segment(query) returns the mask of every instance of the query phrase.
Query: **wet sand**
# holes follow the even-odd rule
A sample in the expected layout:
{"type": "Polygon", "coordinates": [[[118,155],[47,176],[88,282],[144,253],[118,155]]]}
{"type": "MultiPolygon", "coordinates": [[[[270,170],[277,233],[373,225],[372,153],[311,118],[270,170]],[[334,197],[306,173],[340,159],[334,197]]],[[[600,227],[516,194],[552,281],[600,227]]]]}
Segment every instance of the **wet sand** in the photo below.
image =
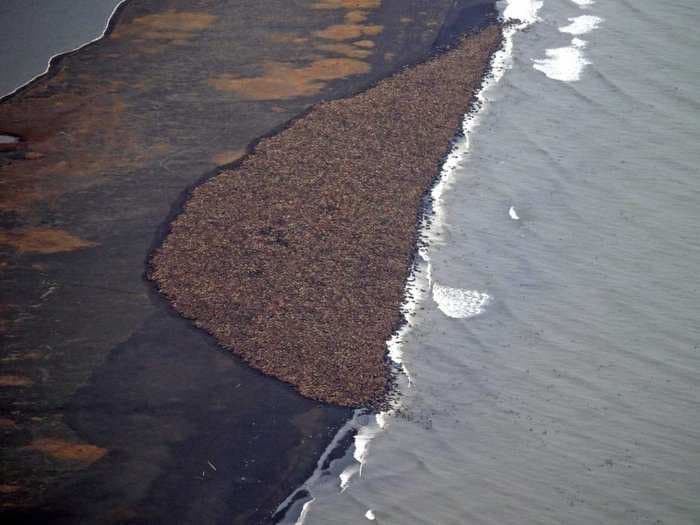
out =
{"type": "Polygon", "coordinates": [[[278,503],[311,472],[320,453],[350,412],[306,399],[287,386],[253,370],[219,348],[213,339],[178,316],[143,278],[144,263],[151,250],[160,245],[171,216],[180,210],[184,190],[215,174],[219,166],[239,159],[253,140],[274,130],[320,101],[350,96],[406,65],[425,60],[434,45],[455,31],[482,24],[493,9],[488,2],[410,1],[371,2],[358,10],[343,2],[240,2],[233,6],[214,1],[142,0],[125,3],[116,13],[106,38],[54,61],[48,74],[0,103],[0,134],[20,137],[20,141],[0,147],[0,273],[1,285],[0,458],[0,515],[4,523],[75,522],[265,522],[278,503]],[[237,78],[266,78],[271,86],[292,74],[297,90],[271,90],[264,101],[237,87],[237,78]],[[345,36],[360,31],[362,45],[349,44],[345,36]],[[329,74],[326,60],[346,66],[329,74]]]}
{"type": "MultiPolygon", "coordinates": [[[[494,52],[501,45],[501,27],[492,26],[468,38],[436,58],[402,72],[353,97],[320,104],[279,134],[261,141],[235,169],[225,171],[194,190],[181,215],[172,224],[170,234],[152,259],[152,277],[177,310],[257,369],[296,386],[304,396],[344,406],[381,405],[391,384],[391,370],[385,343],[402,322],[400,307],[415,248],[423,200],[439,173],[441,164],[494,52]]],[[[237,89],[248,89],[239,78],[237,89]]]]}

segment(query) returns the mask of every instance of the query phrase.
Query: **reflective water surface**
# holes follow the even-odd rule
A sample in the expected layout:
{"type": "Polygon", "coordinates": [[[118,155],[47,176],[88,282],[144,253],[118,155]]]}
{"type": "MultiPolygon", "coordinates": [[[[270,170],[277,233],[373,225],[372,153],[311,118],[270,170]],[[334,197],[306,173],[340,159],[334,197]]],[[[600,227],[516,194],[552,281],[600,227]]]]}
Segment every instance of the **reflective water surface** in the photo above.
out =
{"type": "Polygon", "coordinates": [[[113,11],[123,0],[74,0],[57,2],[49,0],[3,0],[0,4],[0,63],[0,98],[47,70],[49,57],[75,49],[102,35],[113,11]]]}

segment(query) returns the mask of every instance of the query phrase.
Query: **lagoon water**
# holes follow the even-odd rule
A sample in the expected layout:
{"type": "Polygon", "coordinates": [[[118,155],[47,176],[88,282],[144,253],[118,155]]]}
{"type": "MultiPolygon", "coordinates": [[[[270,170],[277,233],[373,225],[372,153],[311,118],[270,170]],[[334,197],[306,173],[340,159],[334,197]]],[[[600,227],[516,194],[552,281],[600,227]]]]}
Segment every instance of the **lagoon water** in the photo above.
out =
{"type": "Polygon", "coordinates": [[[101,36],[112,13],[122,0],[74,0],[57,2],[52,0],[1,0],[0,5],[0,97],[7,95],[20,86],[46,71],[50,57],[75,49],[101,36]]]}
{"type": "Polygon", "coordinates": [[[424,291],[402,342],[402,359],[412,384],[404,386],[400,410],[378,418],[358,417],[360,432],[346,457],[315,473],[299,522],[306,525],[375,522],[383,524],[700,524],[700,517],[700,131],[698,2],[639,0],[546,0],[542,2],[510,1],[512,12],[538,14],[528,28],[515,34],[511,67],[486,97],[488,101],[469,137],[471,146],[449,178],[436,206],[442,225],[427,234],[431,241],[417,278],[424,291]]]}

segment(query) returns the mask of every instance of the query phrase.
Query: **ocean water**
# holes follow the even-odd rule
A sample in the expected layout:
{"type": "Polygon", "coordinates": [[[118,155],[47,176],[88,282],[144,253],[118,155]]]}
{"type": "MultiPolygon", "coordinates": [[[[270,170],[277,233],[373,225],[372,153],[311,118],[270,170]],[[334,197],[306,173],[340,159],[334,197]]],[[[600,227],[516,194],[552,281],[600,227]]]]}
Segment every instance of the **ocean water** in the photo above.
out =
{"type": "Polygon", "coordinates": [[[411,325],[389,344],[392,355],[405,369],[399,406],[391,413],[358,415],[345,430],[354,442],[343,459],[323,461],[285,522],[309,525],[374,522],[386,524],[700,524],[700,154],[700,61],[699,4],[694,0],[512,0],[502,6],[507,16],[523,21],[498,59],[496,75],[482,95],[482,111],[466,121],[467,139],[458,146],[436,190],[432,225],[424,230],[426,240],[413,288],[418,300],[407,305],[411,325]]]}

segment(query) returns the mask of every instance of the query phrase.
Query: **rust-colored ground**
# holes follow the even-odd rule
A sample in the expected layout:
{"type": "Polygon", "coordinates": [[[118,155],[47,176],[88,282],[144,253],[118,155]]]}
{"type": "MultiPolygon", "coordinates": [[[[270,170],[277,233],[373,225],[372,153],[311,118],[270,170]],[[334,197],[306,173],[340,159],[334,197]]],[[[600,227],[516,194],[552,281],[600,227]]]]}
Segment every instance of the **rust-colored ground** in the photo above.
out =
{"type": "Polygon", "coordinates": [[[501,29],[493,25],[437,58],[382,81],[361,95],[317,105],[310,113],[279,134],[260,142],[253,154],[243,159],[237,168],[222,173],[195,189],[182,214],[176,219],[162,247],[153,255],[151,276],[178,311],[215,336],[219,342],[262,371],[295,385],[303,395],[349,407],[383,402],[391,376],[384,343],[401,322],[400,307],[416,241],[416,225],[423,195],[430,188],[495,49],[501,44],[501,29]]]}
{"type": "Polygon", "coordinates": [[[82,248],[94,246],[94,243],[88,242],[70,234],[63,230],[55,228],[36,227],[8,232],[0,230],[0,246],[10,246],[20,253],[30,252],[48,254],[74,250],[82,248]]]}
{"type": "Polygon", "coordinates": [[[108,452],[104,449],[91,444],[81,443],[74,443],[52,438],[42,438],[31,442],[28,448],[38,451],[50,457],[61,460],[74,461],[79,461],[87,463],[91,463],[100,459],[108,452]]]}

